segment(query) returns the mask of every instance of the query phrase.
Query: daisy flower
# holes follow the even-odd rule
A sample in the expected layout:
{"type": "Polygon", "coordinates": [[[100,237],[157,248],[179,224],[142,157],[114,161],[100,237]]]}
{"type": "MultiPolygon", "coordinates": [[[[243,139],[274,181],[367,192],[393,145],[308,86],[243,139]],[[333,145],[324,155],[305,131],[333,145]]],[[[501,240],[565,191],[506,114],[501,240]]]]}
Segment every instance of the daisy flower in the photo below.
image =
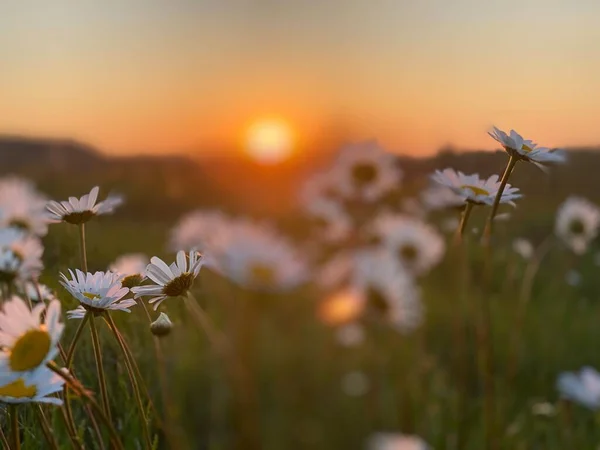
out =
{"type": "Polygon", "coordinates": [[[370,438],[367,446],[368,450],[428,450],[430,448],[424,440],[419,437],[410,435],[405,435],[397,433],[377,433],[370,438]]]}
{"type": "Polygon", "coordinates": [[[122,286],[121,282],[125,275],[109,272],[85,273],[77,269],[74,274],[69,268],[70,279],[62,273],[60,274],[62,279],[60,282],[70,294],[80,302],[80,306],[73,310],[66,312],[69,319],[82,319],[88,311],[95,313],[99,313],[111,310],[116,310],[130,312],[130,307],[136,304],[135,300],[122,298],[129,292],[129,289],[122,286]]]}
{"type": "MultiPolygon", "coordinates": [[[[433,181],[451,190],[462,198],[464,202],[480,205],[493,205],[496,196],[500,187],[500,183],[497,175],[492,175],[486,180],[482,179],[476,174],[470,175],[466,175],[461,172],[457,172],[452,169],[448,168],[441,171],[437,170],[432,177],[433,181]]],[[[513,200],[520,198],[519,188],[512,187],[507,183],[500,199],[500,203],[506,203],[515,206],[513,200]]]]}
{"type": "Polygon", "coordinates": [[[146,275],[146,268],[149,263],[149,260],[147,256],[143,254],[135,253],[137,254],[125,254],[116,259],[114,263],[110,265],[109,270],[115,273],[123,275],[124,277],[121,282],[122,286],[130,288],[140,285],[146,275]]]}
{"type": "Polygon", "coordinates": [[[211,255],[214,259],[214,267],[216,271],[243,287],[258,291],[284,291],[293,289],[308,280],[308,265],[301,254],[292,243],[274,229],[265,225],[247,221],[240,221],[230,225],[227,230],[209,249],[211,255]]]}
{"type": "Polygon", "coordinates": [[[48,213],[49,220],[54,223],[64,222],[77,225],[86,223],[94,217],[100,215],[108,214],[114,212],[115,208],[123,203],[123,198],[119,196],[109,196],[103,201],[97,203],[99,191],[99,187],[97,186],[91,189],[90,194],[84,194],[81,198],[71,197],[66,201],[59,202],[51,201],[45,206],[48,213]]]}
{"type": "Polygon", "coordinates": [[[183,249],[187,251],[194,250],[207,251],[211,241],[215,239],[215,234],[219,233],[228,226],[230,220],[225,214],[220,211],[208,210],[210,211],[198,210],[190,213],[182,217],[171,232],[170,242],[169,246],[174,252],[183,249]]]}
{"type": "Polygon", "coordinates": [[[488,133],[491,137],[501,144],[505,151],[511,156],[521,160],[532,162],[539,166],[551,163],[560,163],[565,162],[566,156],[564,152],[558,149],[551,149],[544,147],[538,147],[533,141],[524,139],[520,134],[513,130],[508,134],[493,126],[493,131],[488,133]]]}
{"type": "Polygon", "coordinates": [[[598,228],[600,224],[600,211],[598,207],[585,199],[577,197],[569,197],[558,209],[555,226],[555,233],[573,252],[579,255],[583,254],[587,249],[590,242],[597,236],[598,228]]]}
{"type": "Polygon", "coordinates": [[[28,234],[21,230],[14,228],[5,228],[0,230],[0,282],[10,283],[17,282],[25,282],[38,277],[43,267],[41,259],[43,252],[43,246],[38,238],[28,234]]]}
{"type": "Polygon", "coordinates": [[[557,388],[562,397],[587,407],[594,410],[600,409],[600,373],[591,367],[584,367],[579,373],[567,372],[560,374],[557,381],[557,388]]]}
{"type": "Polygon", "coordinates": [[[24,230],[26,232],[38,236],[43,236],[47,234],[48,222],[46,215],[45,206],[47,202],[46,198],[36,190],[34,185],[28,180],[14,176],[11,176],[0,179],[0,225],[7,227],[12,227],[24,230]]]}
{"type": "Polygon", "coordinates": [[[398,166],[396,157],[380,148],[376,142],[372,141],[351,145],[343,148],[334,164],[330,175],[336,180],[339,193],[347,199],[356,199],[368,202],[376,201],[386,194],[398,188],[402,178],[402,172],[398,166]]]}
{"type": "Polygon", "coordinates": [[[316,221],[320,229],[320,233],[323,239],[328,242],[339,242],[348,238],[352,231],[352,221],[340,201],[331,194],[333,190],[331,186],[332,182],[331,176],[326,173],[319,173],[308,180],[303,187],[301,194],[301,204],[308,215],[316,221]]]}
{"type": "Polygon", "coordinates": [[[436,230],[421,220],[399,215],[385,215],[375,219],[373,227],[374,233],[388,250],[395,253],[405,267],[415,275],[421,275],[429,271],[441,261],[445,251],[445,242],[436,230]]]}
{"type": "Polygon", "coordinates": [[[14,381],[18,378],[22,378],[27,382],[39,367],[52,360],[58,352],[57,346],[64,328],[64,324],[60,323],[60,303],[56,299],[48,305],[47,311],[45,304],[39,303],[31,310],[21,298],[14,296],[4,303],[0,316],[0,367],[0,382],[7,383],[14,381]],[[45,309],[46,311],[45,320],[41,316],[45,309]]]}
{"type": "Polygon", "coordinates": [[[203,264],[203,256],[199,253],[191,250],[187,256],[185,251],[179,251],[176,256],[176,261],[169,266],[161,259],[157,257],[152,257],[149,264],[146,269],[146,276],[156,284],[137,286],[131,289],[136,298],[145,297],[151,297],[149,303],[154,305],[155,311],[161,303],[168,298],[173,298],[186,296],[192,287],[194,282],[198,275],[203,264]]]}
{"type": "Polygon", "coordinates": [[[534,248],[530,241],[522,238],[518,238],[513,241],[513,250],[524,259],[527,260],[531,259],[534,253],[534,248]]]}
{"type": "Polygon", "coordinates": [[[0,402],[11,404],[30,403],[46,403],[58,405],[62,405],[63,401],[60,397],[51,395],[62,391],[65,382],[63,378],[46,367],[41,367],[30,379],[18,378],[8,383],[3,382],[3,384],[0,388],[0,402]]]}
{"type": "Polygon", "coordinates": [[[21,285],[20,293],[25,297],[32,301],[37,302],[50,302],[54,300],[57,300],[55,296],[48,286],[39,283],[27,282],[22,287],[21,285]]]}

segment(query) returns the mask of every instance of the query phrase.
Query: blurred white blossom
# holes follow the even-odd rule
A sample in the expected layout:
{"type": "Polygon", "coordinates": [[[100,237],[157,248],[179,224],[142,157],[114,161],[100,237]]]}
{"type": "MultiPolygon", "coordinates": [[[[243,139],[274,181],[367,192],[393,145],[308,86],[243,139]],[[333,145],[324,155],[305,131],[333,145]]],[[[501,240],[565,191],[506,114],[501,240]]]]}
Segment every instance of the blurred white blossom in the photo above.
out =
{"type": "Polygon", "coordinates": [[[573,252],[579,255],[583,254],[587,249],[589,244],[597,235],[600,222],[600,209],[594,204],[585,199],[578,197],[569,197],[566,201],[562,203],[557,212],[555,228],[555,233],[573,252]]]}

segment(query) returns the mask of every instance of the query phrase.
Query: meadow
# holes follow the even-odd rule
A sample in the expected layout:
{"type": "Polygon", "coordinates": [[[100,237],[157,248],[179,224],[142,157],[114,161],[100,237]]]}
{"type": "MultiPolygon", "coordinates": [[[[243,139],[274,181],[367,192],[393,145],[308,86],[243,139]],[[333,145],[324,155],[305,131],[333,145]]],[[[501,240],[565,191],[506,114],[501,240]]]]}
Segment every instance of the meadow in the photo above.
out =
{"type": "MultiPolygon", "coordinates": [[[[600,381],[570,391],[556,388],[560,375],[587,366],[600,368],[599,335],[600,250],[594,242],[598,226],[594,210],[582,212],[588,235],[584,251],[573,251],[567,238],[554,232],[557,210],[570,195],[600,201],[595,171],[600,157],[592,152],[571,152],[566,161],[545,173],[523,159],[508,182],[522,191],[514,209],[503,204],[498,212],[511,214],[496,221],[489,245],[484,242],[490,207],[468,196],[465,204],[475,205],[461,239],[447,224],[449,219],[459,221],[461,209],[426,209],[421,198],[434,170],[449,167],[484,176],[502,173],[508,157],[504,152],[468,154],[445,153],[430,159],[396,158],[391,164],[403,171],[403,180],[375,201],[345,203],[353,220],[352,232],[341,240],[324,238],[323,223],[297,200],[316,167],[305,167],[262,208],[260,195],[269,196],[281,179],[265,180],[254,196],[235,191],[235,181],[229,180],[230,191],[208,185],[184,164],[166,173],[162,164],[137,170],[135,163],[95,167],[66,178],[27,164],[10,171],[35,180],[39,189],[56,201],[79,195],[100,184],[102,200],[110,190],[122,193],[126,201],[111,215],[99,215],[85,225],[88,272],[105,271],[120,255],[141,253],[174,262],[175,250],[174,228],[182,216],[196,209],[228,211],[225,218],[195,223],[194,249],[224,254],[221,264],[206,263],[190,291],[210,322],[208,330],[184,298],[167,298],[151,318],[165,311],[173,324],[168,336],[153,336],[143,307],[134,305],[131,313],[111,312],[139,367],[139,382],[153,448],[194,449],[374,449],[381,450],[442,449],[595,449],[600,447],[600,381]],[[370,222],[384,211],[409,217],[434,229],[444,249],[431,268],[409,278],[418,295],[419,312],[399,301],[400,313],[419,317],[399,327],[388,318],[391,309],[363,285],[363,304],[326,304],[339,287],[320,282],[330,262],[340,255],[380,245],[369,233],[370,222]],[[301,275],[256,272],[257,281],[237,269],[253,257],[301,275]],[[269,232],[263,233],[263,220],[270,220],[293,247],[292,253],[269,232]],[[516,238],[523,238],[532,244],[532,252],[514,251],[516,238]],[[250,214],[259,218],[250,225],[235,222],[250,214]],[[273,239],[273,249],[256,246],[273,239]]],[[[97,318],[112,419],[124,449],[148,448],[120,347],[103,321],[97,318]]],[[[44,268],[38,280],[57,293],[66,327],[61,342],[68,348],[78,323],[64,315],[80,304],[59,282],[59,274],[82,266],[77,225],[52,223],[44,239],[44,268]]],[[[91,337],[83,332],[74,360],[73,373],[100,403],[101,395],[91,337]]],[[[52,440],[46,440],[32,405],[19,406],[20,446],[24,449],[53,448],[52,440]]],[[[92,427],[83,396],[73,395],[71,402],[78,436],[85,448],[109,448],[109,435],[103,431],[103,444],[92,427]]],[[[58,406],[43,406],[58,448],[73,448],[58,406]]],[[[426,250],[433,240],[418,229],[407,236],[426,250]]],[[[12,412],[4,415],[4,434],[10,440],[12,412]]],[[[353,283],[348,270],[341,284],[353,283]]]]}

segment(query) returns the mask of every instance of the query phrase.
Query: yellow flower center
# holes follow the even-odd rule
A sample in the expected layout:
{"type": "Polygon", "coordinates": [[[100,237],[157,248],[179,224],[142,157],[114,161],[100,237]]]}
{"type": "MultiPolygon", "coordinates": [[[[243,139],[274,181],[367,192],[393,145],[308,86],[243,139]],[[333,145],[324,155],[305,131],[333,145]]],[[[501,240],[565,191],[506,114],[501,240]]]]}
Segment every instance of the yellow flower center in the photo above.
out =
{"type": "Polygon", "coordinates": [[[35,385],[30,386],[26,386],[22,378],[4,386],[0,387],[0,396],[4,397],[21,398],[30,398],[34,397],[37,393],[37,389],[35,385]]]}
{"type": "Polygon", "coordinates": [[[476,186],[470,185],[462,185],[461,188],[470,190],[476,195],[490,195],[490,193],[486,190],[482,188],[476,186]]]}
{"type": "Polygon", "coordinates": [[[98,299],[101,297],[97,294],[92,293],[84,292],[82,295],[87,298],[93,301],[98,299]]]}
{"type": "Polygon", "coordinates": [[[269,285],[274,283],[276,274],[274,268],[270,265],[263,263],[257,262],[250,265],[249,272],[251,280],[254,284],[261,285],[269,285]]]}
{"type": "Polygon", "coordinates": [[[49,333],[42,329],[35,329],[27,332],[18,339],[13,346],[10,352],[9,362],[10,368],[14,371],[26,371],[34,369],[41,364],[49,352],[51,345],[51,339],[49,333]]]}
{"type": "Polygon", "coordinates": [[[522,147],[522,151],[525,151],[523,152],[528,153],[532,151],[533,149],[527,145],[525,144],[523,144],[522,147]]]}

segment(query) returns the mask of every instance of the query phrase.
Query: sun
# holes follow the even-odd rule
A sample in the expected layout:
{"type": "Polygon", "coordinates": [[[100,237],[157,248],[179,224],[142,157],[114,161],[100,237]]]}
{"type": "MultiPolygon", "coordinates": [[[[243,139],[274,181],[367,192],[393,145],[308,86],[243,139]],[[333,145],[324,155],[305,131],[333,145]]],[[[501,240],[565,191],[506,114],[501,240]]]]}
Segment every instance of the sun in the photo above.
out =
{"type": "Polygon", "coordinates": [[[266,164],[275,164],[283,161],[289,158],[293,151],[293,134],[288,124],[281,120],[277,119],[262,119],[251,124],[247,130],[245,146],[246,152],[254,159],[258,162],[266,164]]]}

